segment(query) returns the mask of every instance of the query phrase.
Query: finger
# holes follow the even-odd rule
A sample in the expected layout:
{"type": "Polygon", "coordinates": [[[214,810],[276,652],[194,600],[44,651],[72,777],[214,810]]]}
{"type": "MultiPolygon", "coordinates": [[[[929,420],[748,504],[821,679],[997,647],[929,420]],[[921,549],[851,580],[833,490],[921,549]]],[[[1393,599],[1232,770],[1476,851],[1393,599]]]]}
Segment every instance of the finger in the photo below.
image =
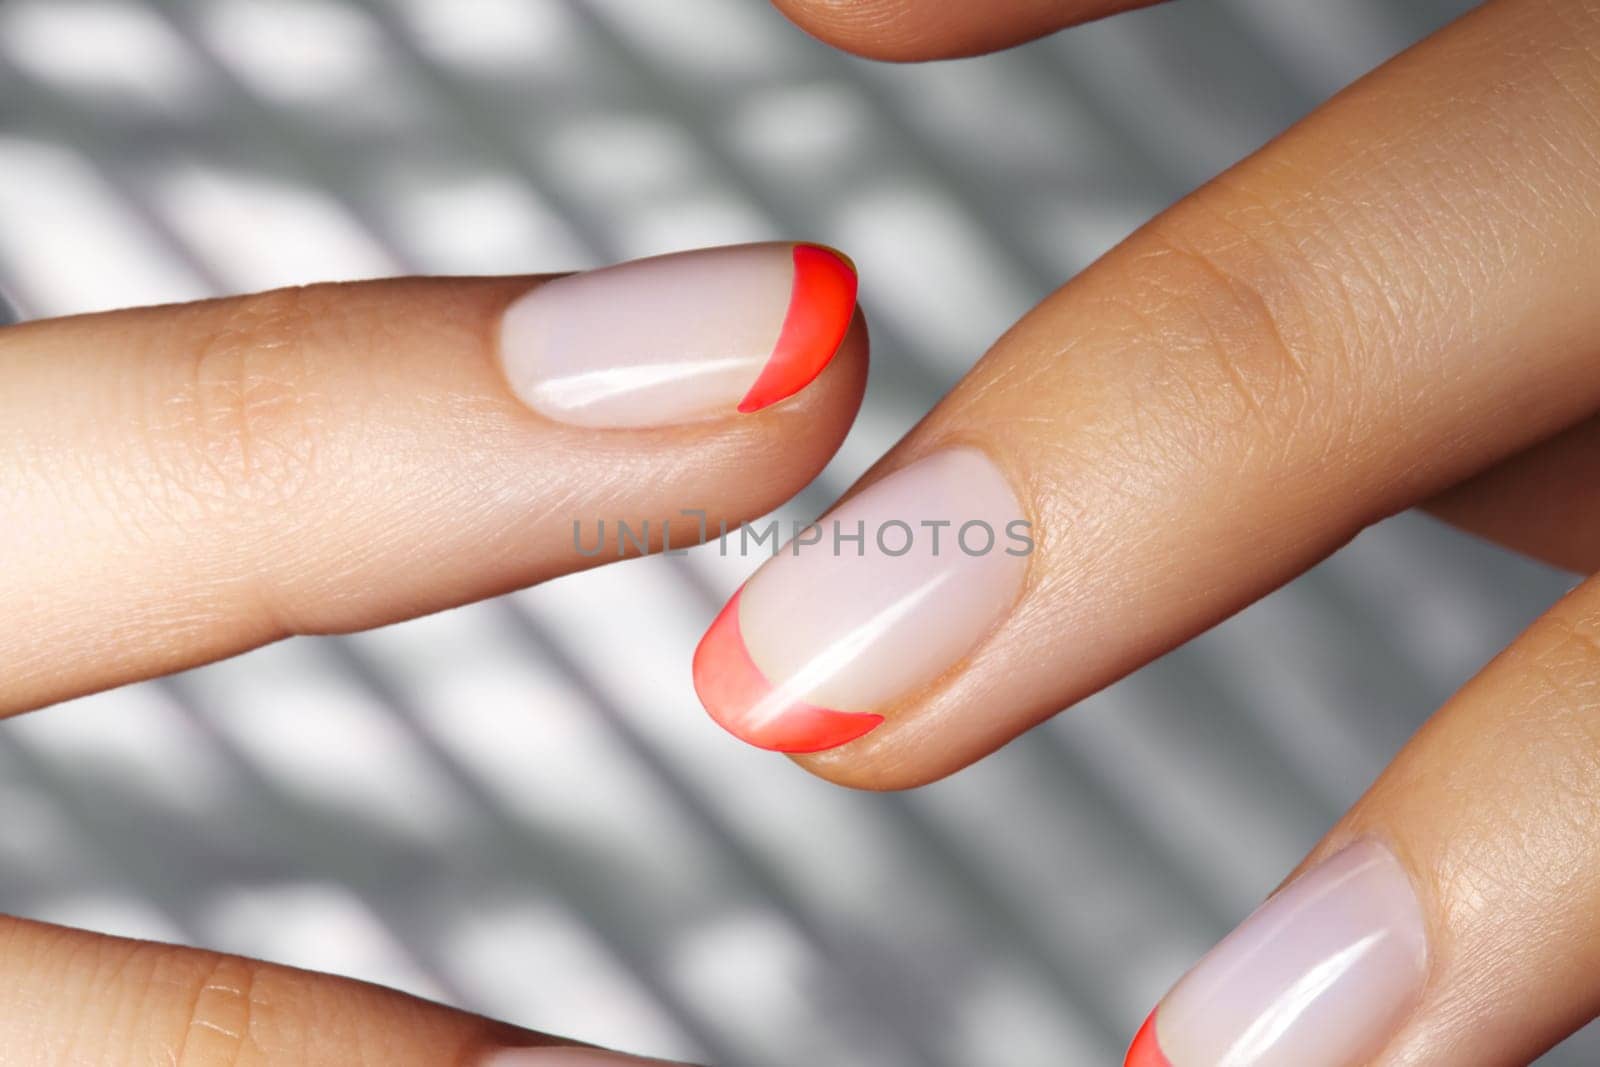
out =
{"type": "Polygon", "coordinates": [[[1600,571],[1600,435],[1600,420],[1592,418],[1475,476],[1430,500],[1426,506],[1431,513],[1464,529],[1560,567],[1585,575],[1600,571]]]}
{"type": "Polygon", "coordinates": [[[803,29],[833,46],[870,58],[897,61],[928,60],[980,54],[1006,48],[1076,24],[1160,2],[1156,0],[992,0],[986,3],[952,3],[947,0],[773,0],[775,6],[803,29]]]}
{"type": "Polygon", "coordinates": [[[0,919],[0,1057],[8,1067],[56,1067],[61,1064],[171,1064],[177,1067],[348,1067],[353,1064],[381,1064],[385,1067],[642,1067],[662,1062],[582,1048],[365,983],[174,946],[131,941],[13,919],[0,919]]]}
{"type": "Polygon", "coordinates": [[[1135,1067],[1259,1067],[1291,1063],[1307,1067],[1346,1067],[1448,1064],[1464,1067],[1512,1067],[1527,1064],[1600,1011],[1600,769],[1600,580],[1592,579],[1559,603],[1444,707],[1314,853],[1300,874],[1202,961],[1162,1002],[1129,1063],[1135,1067]]]}
{"type": "Polygon", "coordinates": [[[1362,529],[1600,410],[1594,353],[1600,340],[1600,262],[1592,255],[1600,236],[1600,110],[1600,9],[1592,4],[1503,0],[1485,7],[1355,86],[1276,143],[1156,220],[1024,318],[828,519],[850,533],[866,525],[865,551],[830,534],[818,549],[785,551],[756,573],[701,646],[699,687],[712,715],[746,740],[790,751],[825,749],[802,762],[833,780],[876,788],[911,786],[953,771],[1245,605],[1318,561],[1362,529]],[[950,536],[974,522],[967,545],[950,536]]]}
{"type": "Polygon", "coordinates": [[[0,502],[0,597],[9,615],[0,637],[0,711],[12,711],[230,654],[293,633],[349,631],[455,605],[650,547],[692,544],[701,526],[761,515],[811,481],[843,438],[864,389],[866,342],[860,325],[845,338],[854,311],[855,273],[843,258],[813,245],[769,244],[673,256],[556,280],[406,280],[286,291],[217,302],[29,324],[0,331],[0,502]]]}

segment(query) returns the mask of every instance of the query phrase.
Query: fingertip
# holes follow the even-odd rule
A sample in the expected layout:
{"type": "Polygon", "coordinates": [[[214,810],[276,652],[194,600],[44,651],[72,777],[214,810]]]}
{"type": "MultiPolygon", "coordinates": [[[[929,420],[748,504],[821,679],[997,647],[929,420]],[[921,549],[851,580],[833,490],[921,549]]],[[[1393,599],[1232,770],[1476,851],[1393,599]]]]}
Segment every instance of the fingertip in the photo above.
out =
{"type": "Polygon", "coordinates": [[[890,62],[911,62],[939,57],[937,51],[930,51],[925,20],[915,17],[921,5],[914,0],[771,0],[777,9],[804,31],[828,45],[864,58],[890,62]]]}
{"type": "Polygon", "coordinates": [[[1161,1048],[1157,1035],[1157,1011],[1152,1011],[1134,1039],[1126,1055],[1123,1067],[1173,1067],[1161,1048]]]}
{"type": "MultiPolygon", "coordinates": [[[[799,371],[769,397],[759,394],[760,380],[746,396],[735,415],[722,423],[742,441],[763,450],[762,454],[786,467],[803,456],[811,460],[804,465],[813,478],[833,456],[854,423],[864,398],[870,362],[870,342],[866,320],[858,307],[851,308],[843,336],[827,359],[806,378],[799,371]]],[[[804,486],[803,482],[774,503],[773,507],[804,486]]]]}
{"type": "Polygon", "coordinates": [[[757,748],[788,753],[807,753],[837,748],[867,734],[884,721],[882,715],[848,712],[811,705],[793,698],[773,686],[753,660],[740,630],[739,615],[740,593],[735,593],[718,615],[696,649],[692,669],[696,693],[712,719],[735,737],[757,748]]]}
{"type": "Polygon", "coordinates": [[[596,430],[650,429],[708,421],[758,410],[794,395],[817,378],[840,349],[856,307],[857,275],[847,258],[822,246],[793,242],[766,242],[671,253],[542,281],[514,300],[504,311],[497,333],[497,356],[512,395],[550,422],[596,430]]]}
{"type": "Polygon", "coordinates": [[[813,382],[837,354],[856,315],[858,276],[853,260],[841,252],[823,246],[801,243],[792,247],[793,277],[789,304],[774,348],[759,376],[736,408],[741,413],[753,413],[786,399],[813,382]]]}
{"type": "Polygon", "coordinates": [[[947,3],[942,0],[773,0],[774,5],[801,29],[833,47],[866,58],[890,62],[912,62],[972,56],[1011,47],[1069,26],[1122,11],[1155,3],[1161,0],[1007,0],[986,4],[947,3]]]}
{"type": "Polygon", "coordinates": [[[904,713],[975,651],[1015,603],[1025,584],[1031,524],[1004,472],[983,449],[963,444],[940,448],[879,478],[803,529],[759,568],[714,624],[696,659],[696,680],[703,703],[722,725],[754,746],[792,753],[823,753],[810,769],[846,784],[881,790],[920,783],[948,759],[921,746],[928,740],[928,720],[904,713]]]}

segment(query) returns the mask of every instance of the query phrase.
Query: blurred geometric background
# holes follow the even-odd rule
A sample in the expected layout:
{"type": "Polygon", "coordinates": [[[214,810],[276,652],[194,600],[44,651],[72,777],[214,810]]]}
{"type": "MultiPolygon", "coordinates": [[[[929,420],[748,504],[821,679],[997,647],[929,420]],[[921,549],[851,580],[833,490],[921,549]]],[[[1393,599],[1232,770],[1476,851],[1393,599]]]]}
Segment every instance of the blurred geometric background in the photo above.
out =
{"type": "MultiPolygon", "coordinates": [[[[904,796],[847,794],[726,737],[699,712],[686,669],[698,633],[752,563],[705,553],[625,564],[355,638],[294,640],[203,670],[78,701],[0,726],[0,910],[117,933],[187,942],[375,980],[559,1034],[722,1067],[1052,1067],[1110,1064],[1165,986],[1280,879],[1433,708],[1572,581],[1409,514],[1383,524],[1286,589],[954,779],[904,796]],[[606,666],[601,601],[650,622],[625,673],[606,666]]],[[[837,243],[858,259],[876,349],[863,417],[836,461],[783,516],[815,515],[933,402],[1017,315],[1156,211],[1269,138],[1352,78],[1469,7],[1465,0],[1211,0],[1126,15],[991,58],[907,68],[862,63],[820,47],[755,0],[0,0],[0,287],[25,318],[336,278],[562,270],[686,247],[787,236],[837,243]]],[[[1593,1033],[1547,1058],[1550,1066],[1600,1062],[1593,1033]]]]}

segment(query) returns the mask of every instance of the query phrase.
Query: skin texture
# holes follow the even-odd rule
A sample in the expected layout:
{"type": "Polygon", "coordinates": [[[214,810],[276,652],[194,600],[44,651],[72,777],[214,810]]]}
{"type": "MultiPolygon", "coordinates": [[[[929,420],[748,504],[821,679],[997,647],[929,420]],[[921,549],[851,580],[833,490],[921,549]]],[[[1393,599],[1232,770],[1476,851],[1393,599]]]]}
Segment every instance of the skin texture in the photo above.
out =
{"type": "MultiPolygon", "coordinates": [[[[367,984],[203,951],[126,940],[13,919],[0,919],[0,1003],[28,1008],[0,1012],[0,1044],[8,1067],[49,1067],[88,1064],[122,1067],[157,1063],[191,1067],[343,1067],[364,1063],[389,1067],[469,1067],[504,1047],[555,1047],[555,1040],[367,984]]],[[[638,1061],[605,1059],[622,1067],[638,1061]]]]}
{"type": "Polygon", "coordinates": [[[1590,419],[1442,493],[1425,505],[1433,514],[1463,528],[1575,573],[1590,574],[1600,569],[1600,495],[1591,490],[1600,483],[1600,420],[1590,419]]]}
{"type": "MultiPolygon", "coordinates": [[[[1600,567],[1600,420],[1596,420],[1596,245],[1600,146],[1600,3],[1498,0],[1364,80],[1273,145],[1162,217],[1022,320],[864,484],[953,438],[978,438],[1005,462],[1047,536],[1032,594],[948,683],[887,712],[891,720],[857,743],[801,761],[837,781],[877,788],[912,784],[949,771],[1316,561],[1366,524],[1414,503],[1480,534],[1584,574],[1600,567]],[[985,730],[962,718],[971,707],[1020,709],[1003,729],[985,730]],[[1053,658],[1059,670],[1014,678],[1068,640],[1077,655],[1053,658]]],[[[1600,578],[1571,592],[1450,701],[1291,876],[1290,885],[1359,842],[1376,843],[1395,858],[1420,910],[1428,962],[1414,1005],[1396,1026],[1368,1012],[1355,1067],[1520,1067],[1600,1013],[1600,850],[1592,830],[1600,816],[1600,578]]],[[[932,23],[926,36],[890,34],[877,53],[908,60],[966,53],[1034,30],[1037,9],[1027,2],[988,5],[989,28],[932,23]]],[[[782,0],[805,26],[853,50],[865,22],[835,21],[827,0],[782,0]]],[[[910,1],[850,5],[876,13],[908,10],[910,1]]],[[[1109,13],[1111,7],[1061,5],[1077,18],[1109,13]]],[[[1148,1032],[1129,1064],[1153,1063],[1148,1032]]],[[[1263,952],[1281,965],[1292,952],[1268,942],[1263,952]]]]}
{"type": "MultiPolygon", "coordinates": [[[[1600,567],[1600,536],[1600,503],[1578,490],[1594,484],[1594,472],[1600,468],[1600,420],[1575,428],[1448,489],[1422,506],[1452,523],[1566,569],[1586,574],[1600,567]]],[[[813,35],[840,49],[882,60],[912,62],[975,55],[1017,44],[1059,29],[1151,5],[1158,0],[1014,0],[979,5],[946,3],[942,0],[773,0],[775,6],[813,35]]],[[[1531,18],[1551,17],[1558,28],[1574,17],[1582,20],[1593,5],[1569,5],[1566,13],[1547,3],[1528,3],[1531,18]]],[[[1474,117],[1487,127],[1508,117],[1493,108],[1474,117]]],[[[1448,100],[1449,82],[1467,77],[1461,70],[1441,79],[1439,101],[1448,100]]],[[[1382,136],[1371,139],[1374,149],[1382,145],[1382,136]]],[[[1429,264],[1418,262],[1412,268],[1425,271],[1429,264]]]]}
{"type": "MultiPolygon", "coordinates": [[[[914,785],[950,772],[1295,575],[1372,521],[1422,501],[1462,525],[1572,566],[1596,566],[1600,316],[1594,247],[1600,247],[1600,4],[1590,0],[1498,0],[1365,80],[1260,154],[1168,212],[1016,325],[951,396],[863,480],[863,487],[947,445],[981,448],[1014,492],[1040,543],[1016,605],[983,642],[859,741],[802,760],[834,780],[878,789],[914,785]]],[[[571,547],[571,516],[667,519],[689,506],[732,521],[764,512],[809,481],[841,439],[862,395],[866,348],[859,320],[821,376],[797,395],[760,412],[662,428],[594,431],[541,419],[510,394],[493,350],[501,312],[537,280],[407,280],[308,289],[0,330],[0,560],[0,595],[12,624],[0,632],[0,711],[15,711],[226,655],[290,634],[353,630],[427,612],[594,564],[571,547]]],[[[1600,587],[1592,580],[1567,597],[1453,699],[1311,855],[1300,875],[1357,841],[1381,842],[1415,894],[1429,962],[1414,1011],[1373,1042],[1378,1067],[1522,1065],[1600,1010],[1600,789],[1600,587]]],[[[9,1065],[176,1063],[179,1067],[474,1064],[496,1049],[552,1041],[366,985],[200,952],[0,919],[0,1046],[9,1065]]],[[[1018,0],[964,6],[935,0],[784,0],[807,29],[857,52],[901,59],[970,54],[1119,9],[1118,5],[1018,0]]]]}
{"type": "Polygon", "coordinates": [[[865,485],[953,441],[978,445],[1006,472],[1038,536],[1024,594],[987,640],[932,687],[873,710],[887,721],[857,742],[801,759],[814,772],[849,786],[905,789],[949,774],[1299,574],[1373,522],[1426,499],[1581,421],[1600,407],[1600,377],[1592,372],[1600,325],[1597,270],[1600,122],[1591,101],[1600,90],[1600,15],[1592,4],[1493,3],[1367,78],[1254,157],[1171,209],[1025,316],[946,399],[862,481],[865,485]]]}
{"type": "MultiPolygon", "coordinates": [[[[144,309],[0,329],[0,512],[0,560],[0,595],[9,617],[0,634],[0,713],[23,711],[82,693],[226,656],[291,634],[347,631],[428,612],[603,562],[574,549],[572,521],[650,519],[656,532],[682,508],[705,508],[711,524],[758,517],[811,481],[840,443],[858,408],[866,377],[866,336],[859,317],[816,381],[755,414],[738,413],[735,393],[722,416],[661,428],[595,431],[545,420],[513,397],[494,343],[502,311],[540,279],[411,279],[276,292],[175,308],[144,309]]],[[[356,982],[174,946],[143,944],[0,917],[0,1059],[9,1067],[167,1063],[182,1067],[466,1067],[502,1048],[555,1047],[558,1041],[356,982]]],[[[586,1052],[585,1067],[640,1062],[586,1052]]],[[[577,1065],[555,1052],[517,1062],[577,1065]]]]}
{"type": "Polygon", "coordinates": [[[649,520],[658,547],[661,521],[676,518],[685,537],[695,528],[679,509],[705,508],[711,525],[762,515],[810,481],[843,439],[864,388],[866,335],[859,321],[820,378],[791,399],[760,412],[656,429],[590,431],[540,418],[511,395],[495,357],[499,313],[535,279],[397,281],[283,291],[171,309],[140,310],[19,326],[1,331],[0,496],[7,514],[28,520],[0,524],[0,558],[31,562],[0,570],[0,599],[18,612],[0,634],[0,713],[25,710],[93,690],[205,662],[290,635],[352,631],[478,599],[605,561],[573,550],[572,521],[649,520]]]}

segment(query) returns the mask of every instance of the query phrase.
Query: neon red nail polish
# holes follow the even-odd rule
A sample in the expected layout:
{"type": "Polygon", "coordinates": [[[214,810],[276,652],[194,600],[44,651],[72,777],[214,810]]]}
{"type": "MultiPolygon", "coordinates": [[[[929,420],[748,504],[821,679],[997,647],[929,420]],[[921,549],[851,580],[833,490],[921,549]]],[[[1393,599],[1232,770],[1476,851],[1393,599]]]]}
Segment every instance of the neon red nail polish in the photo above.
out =
{"type": "Polygon", "coordinates": [[[693,659],[693,675],[696,692],[713,719],[735,736],[759,748],[792,753],[812,752],[837,747],[862,736],[884,721],[881,715],[840,711],[783,699],[752,660],[739,629],[738,612],[740,593],[734,594],[700,642],[693,659]]]}
{"type": "Polygon", "coordinates": [[[790,303],[774,350],[758,378],[736,408],[744,414],[757,411],[797,393],[817,377],[835,355],[849,327],[856,305],[858,278],[852,264],[838,252],[817,245],[799,244],[793,248],[794,275],[790,303]]]}
{"type": "Polygon", "coordinates": [[[1126,1056],[1124,1067],[1173,1067],[1160,1047],[1157,1035],[1156,1018],[1157,1012],[1153,1010],[1136,1036],[1126,1056]]]}

